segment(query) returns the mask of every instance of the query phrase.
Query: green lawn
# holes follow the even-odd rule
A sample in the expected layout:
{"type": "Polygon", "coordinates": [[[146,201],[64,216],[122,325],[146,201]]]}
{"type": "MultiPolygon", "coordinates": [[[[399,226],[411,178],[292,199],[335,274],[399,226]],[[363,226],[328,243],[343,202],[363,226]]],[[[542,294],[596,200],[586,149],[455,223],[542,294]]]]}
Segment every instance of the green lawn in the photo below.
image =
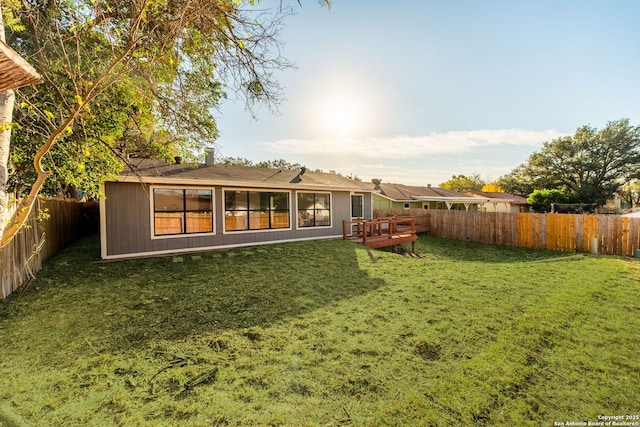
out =
{"type": "Polygon", "coordinates": [[[172,257],[104,263],[97,262],[99,250],[95,236],[80,241],[44,265],[44,269],[25,292],[0,303],[0,425],[61,426],[146,426],[285,425],[289,426],[482,425],[552,425],[556,422],[598,421],[598,415],[640,414],[640,264],[639,260],[496,247],[424,237],[416,245],[423,258],[414,258],[383,251],[368,251],[356,243],[341,241],[293,243],[172,257]]]}

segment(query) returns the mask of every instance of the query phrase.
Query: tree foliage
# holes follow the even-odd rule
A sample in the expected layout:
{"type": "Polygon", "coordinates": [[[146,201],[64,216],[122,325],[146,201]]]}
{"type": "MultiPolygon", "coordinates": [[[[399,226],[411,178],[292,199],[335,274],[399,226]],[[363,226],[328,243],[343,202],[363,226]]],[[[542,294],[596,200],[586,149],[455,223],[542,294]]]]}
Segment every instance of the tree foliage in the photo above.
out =
{"type": "Polygon", "coordinates": [[[505,191],[495,182],[491,182],[484,185],[483,186],[481,190],[483,192],[489,192],[500,193],[505,191]]]}
{"type": "Polygon", "coordinates": [[[280,87],[273,77],[273,71],[290,65],[279,55],[277,36],[283,14],[255,14],[243,9],[244,2],[231,0],[160,0],[48,1],[24,0],[12,13],[24,25],[24,30],[9,33],[9,43],[40,70],[45,80],[44,84],[21,91],[15,121],[24,132],[16,133],[13,188],[27,187],[33,180],[34,171],[29,162],[36,150],[67,117],[75,114],[74,120],[64,129],[43,166],[53,173],[46,191],[55,192],[69,184],[80,186],[91,195],[96,195],[97,184],[107,176],[117,171],[119,154],[148,155],[167,157],[180,153],[185,157],[201,152],[204,146],[213,144],[218,135],[213,113],[229,91],[244,97],[249,106],[262,101],[275,108],[281,97],[280,87]]]}
{"type": "Polygon", "coordinates": [[[221,164],[237,166],[248,167],[255,167],[272,169],[289,170],[294,170],[299,169],[303,167],[303,165],[296,163],[292,163],[282,159],[264,161],[254,162],[248,159],[241,157],[225,157],[219,160],[221,164]]]}
{"type": "Polygon", "coordinates": [[[459,192],[474,191],[481,191],[485,183],[481,176],[476,172],[468,176],[462,174],[458,175],[453,175],[451,179],[439,184],[439,187],[459,192]]]}
{"type": "Polygon", "coordinates": [[[528,196],[527,201],[528,203],[535,212],[550,212],[554,211],[553,206],[559,204],[571,204],[576,202],[575,195],[570,194],[563,190],[553,189],[544,189],[540,190],[535,190],[528,196]]]}
{"type": "MultiPolygon", "coordinates": [[[[39,192],[58,193],[69,186],[81,187],[89,197],[98,195],[99,184],[108,176],[117,173],[126,154],[143,154],[164,157],[179,152],[186,158],[198,155],[204,146],[212,145],[218,135],[214,115],[220,101],[230,93],[245,100],[250,111],[259,104],[276,109],[281,97],[281,90],[273,71],[291,66],[282,56],[278,36],[286,10],[281,8],[271,10],[253,8],[254,0],[49,0],[14,0],[2,3],[2,12],[12,20],[7,42],[42,73],[44,84],[19,90],[14,120],[17,128],[11,146],[10,184],[17,193],[28,193],[19,216],[24,219],[39,192]]],[[[21,218],[14,218],[11,232],[22,222],[21,218]]]]}
{"type": "Polygon", "coordinates": [[[640,206],[640,179],[636,179],[625,184],[619,189],[619,193],[621,197],[621,202],[623,207],[635,207],[640,206]]]}
{"type": "Polygon", "coordinates": [[[601,130],[586,126],[580,127],[573,136],[564,136],[545,143],[541,150],[531,155],[528,162],[515,169],[508,175],[500,179],[499,183],[506,191],[521,194],[530,194],[536,189],[556,189],[575,196],[575,203],[603,205],[623,185],[640,176],[640,127],[630,126],[628,118],[610,122],[601,130]]]}

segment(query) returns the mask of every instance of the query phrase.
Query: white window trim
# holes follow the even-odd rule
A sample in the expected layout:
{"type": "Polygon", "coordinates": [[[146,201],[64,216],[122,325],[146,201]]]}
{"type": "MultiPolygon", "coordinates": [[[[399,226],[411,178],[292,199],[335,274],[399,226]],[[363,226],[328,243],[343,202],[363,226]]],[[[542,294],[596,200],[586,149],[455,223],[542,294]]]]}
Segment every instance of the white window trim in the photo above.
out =
{"type": "Polygon", "coordinates": [[[260,233],[284,231],[291,231],[293,222],[292,195],[291,190],[260,188],[230,187],[223,187],[221,195],[222,200],[220,210],[221,210],[222,226],[222,234],[227,235],[233,235],[253,233],[260,233]],[[225,190],[238,191],[245,191],[268,192],[289,193],[289,228],[272,228],[248,230],[237,230],[227,231],[225,225],[225,214],[226,210],[225,203],[225,190]]]}
{"type": "Polygon", "coordinates": [[[150,214],[150,230],[151,240],[185,238],[203,237],[216,235],[216,216],[215,187],[179,185],[151,185],[149,188],[149,196],[150,204],[149,202],[150,214]],[[196,190],[209,190],[212,194],[212,232],[200,233],[186,233],[166,235],[155,235],[155,216],[154,205],[155,201],[154,196],[154,189],[158,189],[162,189],[167,188],[167,189],[196,190]]]}
{"type": "Polygon", "coordinates": [[[295,195],[295,202],[296,206],[295,213],[295,224],[296,230],[303,230],[328,229],[333,228],[334,224],[334,214],[333,193],[328,191],[302,190],[296,190],[295,195]],[[314,194],[328,194],[330,202],[330,225],[324,226],[302,227],[298,225],[298,212],[299,210],[298,205],[298,201],[297,197],[299,193],[314,194]]]}

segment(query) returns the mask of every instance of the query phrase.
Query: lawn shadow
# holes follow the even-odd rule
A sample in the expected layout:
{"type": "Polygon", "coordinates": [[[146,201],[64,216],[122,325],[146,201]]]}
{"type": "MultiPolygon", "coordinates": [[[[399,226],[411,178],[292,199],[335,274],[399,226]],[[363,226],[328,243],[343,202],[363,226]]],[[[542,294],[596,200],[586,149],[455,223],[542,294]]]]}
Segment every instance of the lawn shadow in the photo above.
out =
{"type": "Polygon", "coordinates": [[[385,285],[383,280],[371,277],[358,266],[357,252],[362,247],[341,240],[300,242],[167,257],[110,262],[98,262],[99,249],[96,235],[79,241],[47,262],[36,279],[22,296],[17,295],[0,304],[0,324],[19,318],[22,326],[45,332],[47,336],[40,344],[72,347],[100,353],[148,347],[150,341],[184,339],[190,336],[269,325],[287,318],[292,318],[333,303],[365,294],[385,285]]]}
{"type": "Polygon", "coordinates": [[[516,263],[538,261],[573,256],[575,252],[561,251],[540,250],[524,248],[490,245],[480,243],[435,237],[428,236],[421,234],[416,244],[416,252],[424,255],[428,258],[445,259],[453,261],[478,262],[489,263],[516,263]]]}

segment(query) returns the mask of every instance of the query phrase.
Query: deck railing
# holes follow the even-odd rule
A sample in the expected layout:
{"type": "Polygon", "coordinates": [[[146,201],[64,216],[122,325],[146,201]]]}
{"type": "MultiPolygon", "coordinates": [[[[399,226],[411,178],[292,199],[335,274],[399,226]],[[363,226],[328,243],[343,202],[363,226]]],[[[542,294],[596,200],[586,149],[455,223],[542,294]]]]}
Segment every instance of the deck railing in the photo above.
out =
{"type": "Polygon", "coordinates": [[[352,240],[361,242],[366,246],[374,248],[380,247],[391,246],[409,242],[413,243],[417,240],[415,222],[415,218],[409,217],[394,217],[390,218],[358,219],[347,221],[343,221],[343,238],[346,240],[352,240]]]}

